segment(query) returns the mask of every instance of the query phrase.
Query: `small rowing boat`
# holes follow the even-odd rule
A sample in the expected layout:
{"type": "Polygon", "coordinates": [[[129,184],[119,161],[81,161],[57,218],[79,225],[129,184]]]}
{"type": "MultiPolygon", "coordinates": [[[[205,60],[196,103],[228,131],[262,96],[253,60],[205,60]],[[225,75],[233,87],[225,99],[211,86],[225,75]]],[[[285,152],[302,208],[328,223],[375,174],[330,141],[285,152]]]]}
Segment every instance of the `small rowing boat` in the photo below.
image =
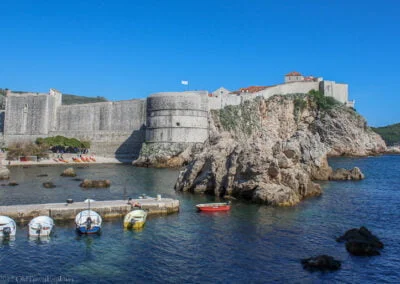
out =
{"type": "Polygon", "coordinates": [[[230,202],[225,202],[223,203],[212,203],[200,204],[196,205],[197,209],[204,212],[212,212],[225,211],[229,211],[231,207],[230,202]]]}
{"type": "Polygon", "coordinates": [[[38,216],[30,221],[29,226],[28,224],[29,230],[29,236],[33,236],[37,237],[44,236],[49,236],[52,232],[54,226],[54,222],[50,217],[46,216],[38,216]]]}
{"type": "Polygon", "coordinates": [[[147,213],[146,211],[140,209],[138,210],[134,210],[130,212],[125,216],[124,221],[124,228],[128,229],[132,228],[134,229],[138,229],[143,227],[146,221],[147,213]]]}

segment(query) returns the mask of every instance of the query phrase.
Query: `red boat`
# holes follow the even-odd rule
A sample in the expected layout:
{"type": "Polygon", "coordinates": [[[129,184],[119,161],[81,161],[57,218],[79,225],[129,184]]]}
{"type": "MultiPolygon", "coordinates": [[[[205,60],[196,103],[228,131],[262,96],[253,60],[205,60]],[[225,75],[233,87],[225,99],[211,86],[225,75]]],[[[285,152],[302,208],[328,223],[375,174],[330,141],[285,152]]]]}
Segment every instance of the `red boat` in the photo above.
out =
{"type": "Polygon", "coordinates": [[[201,211],[208,212],[229,211],[231,207],[230,202],[226,202],[224,203],[213,203],[199,204],[195,206],[201,211]]]}

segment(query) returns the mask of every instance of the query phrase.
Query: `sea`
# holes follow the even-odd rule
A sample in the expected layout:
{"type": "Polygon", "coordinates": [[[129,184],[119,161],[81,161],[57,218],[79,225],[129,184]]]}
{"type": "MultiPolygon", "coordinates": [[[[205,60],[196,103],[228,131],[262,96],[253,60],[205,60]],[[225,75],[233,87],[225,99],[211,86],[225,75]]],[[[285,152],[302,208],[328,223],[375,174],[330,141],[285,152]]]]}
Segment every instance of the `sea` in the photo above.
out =
{"type": "Polygon", "coordinates": [[[233,201],[231,212],[205,213],[196,211],[195,204],[218,201],[215,197],[175,192],[173,187],[178,175],[179,170],[163,169],[137,168],[130,165],[110,164],[75,168],[79,178],[110,179],[112,184],[110,188],[100,189],[84,189],[79,187],[79,181],[59,175],[68,166],[28,166],[11,168],[11,179],[17,182],[18,186],[6,186],[7,182],[0,181],[0,205],[64,202],[69,198],[79,202],[85,199],[103,200],[136,198],[142,194],[180,199],[181,205],[180,212],[168,215],[149,216],[144,228],[139,231],[127,231],[123,229],[122,218],[104,221],[101,235],[91,236],[80,236],[76,234],[73,221],[56,222],[54,235],[50,239],[32,240],[27,237],[27,224],[19,224],[15,240],[0,242],[0,283],[233,283],[400,283],[400,156],[391,155],[361,158],[330,158],[330,165],[334,168],[358,166],[367,177],[361,181],[342,181],[320,182],[324,192],[321,196],[306,199],[296,206],[280,208],[253,204],[242,201],[233,201]],[[365,226],[385,244],[380,256],[368,257],[351,256],[346,250],[344,243],[338,243],[335,239],[350,229],[365,226]],[[321,254],[330,255],[343,262],[341,269],[334,272],[310,272],[302,268],[301,259],[321,254]],[[58,187],[46,190],[41,184],[46,181],[51,181],[58,187]]]}

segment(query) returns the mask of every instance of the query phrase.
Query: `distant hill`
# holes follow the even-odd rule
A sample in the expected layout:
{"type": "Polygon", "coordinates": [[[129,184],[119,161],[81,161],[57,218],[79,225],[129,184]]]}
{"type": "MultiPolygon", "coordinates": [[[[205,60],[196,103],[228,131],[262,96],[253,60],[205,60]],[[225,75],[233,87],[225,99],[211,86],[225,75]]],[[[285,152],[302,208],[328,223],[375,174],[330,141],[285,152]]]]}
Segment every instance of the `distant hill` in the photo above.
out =
{"type": "Polygon", "coordinates": [[[81,104],[92,103],[103,102],[107,102],[108,100],[106,98],[98,96],[96,97],[88,97],[80,96],[69,94],[62,94],[62,104],[64,105],[81,104]]]}
{"type": "Polygon", "coordinates": [[[0,87],[0,110],[4,110],[5,108],[5,99],[7,91],[7,89],[1,89],[0,87]]]}
{"type": "Polygon", "coordinates": [[[394,124],[382,127],[376,127],[378,128],[371,127],[373,131],[374,131],[382,136],[388,146],[399,145],[400,143],[400,123],[396,123],[398,124],[394,124]]]}

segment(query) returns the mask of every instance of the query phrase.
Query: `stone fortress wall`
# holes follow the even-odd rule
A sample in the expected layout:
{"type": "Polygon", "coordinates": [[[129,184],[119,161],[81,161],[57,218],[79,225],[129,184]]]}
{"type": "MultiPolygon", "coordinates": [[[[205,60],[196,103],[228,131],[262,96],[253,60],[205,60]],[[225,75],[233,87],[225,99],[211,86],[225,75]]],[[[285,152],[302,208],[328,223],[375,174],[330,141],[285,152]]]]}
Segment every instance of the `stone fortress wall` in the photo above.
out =
{"type": "Polygon", "coordinates": [[[222,87],[211,93],[199,91],[156,93],[144,99],[71,105],[61,105],[62,94],[54,89],[50,90],[49,94],[41,93],[7,93],[3,138],[6,145],[15,142],[34,141],[39,137],[47,137],[59,135],[91,141],[91,151],[101,155],[108,156],[124,157],[132,159],[137,157],[144,142],[157,148],[159,144],[164,148],[184,148],[191,144],[202,143],[208,139],[209,127],[208,115],[210,110],[223,108],[229,105],[237,105],[245,101],[261,96],[267,98],[277,94],[307,93],[311,90],[319,90],[345,104],[354,107],[354,102],[348,102],[348,84],[339,84],[332,81],[323,81],[322,78],[305,77],[295,71],[284,77],[287,83],[266,87],[251,87],[232,92],[222,87]]]}

